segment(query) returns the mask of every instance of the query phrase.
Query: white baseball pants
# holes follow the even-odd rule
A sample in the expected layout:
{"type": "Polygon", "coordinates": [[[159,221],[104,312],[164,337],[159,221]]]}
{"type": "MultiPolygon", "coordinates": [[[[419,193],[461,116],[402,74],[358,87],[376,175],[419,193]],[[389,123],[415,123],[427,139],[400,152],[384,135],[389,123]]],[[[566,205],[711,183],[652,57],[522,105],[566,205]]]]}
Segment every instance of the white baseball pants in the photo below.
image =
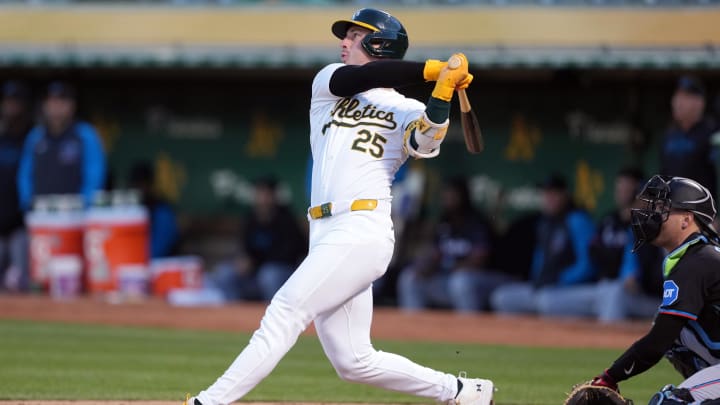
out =
{"type": "Polygon", "coordinates": [[[371,344],[370,333],[373,310],[371,283],[384,274],[392,256],[394,241],[388,208],[374,211],[359,211],[311,221],[309,255],[272,299],[258,329],[254,333],[249,343],[225,372],[215,383],[197,396],[203,405],[225,405],[242,398],[268,375],[294,344],[301,333],[314,321],[319,338],[326,355],[342,379],[433,399],[444,402],[455,397],[457,390],[456,376],[418,365],[401,356],[375,350],[371,344]]]}

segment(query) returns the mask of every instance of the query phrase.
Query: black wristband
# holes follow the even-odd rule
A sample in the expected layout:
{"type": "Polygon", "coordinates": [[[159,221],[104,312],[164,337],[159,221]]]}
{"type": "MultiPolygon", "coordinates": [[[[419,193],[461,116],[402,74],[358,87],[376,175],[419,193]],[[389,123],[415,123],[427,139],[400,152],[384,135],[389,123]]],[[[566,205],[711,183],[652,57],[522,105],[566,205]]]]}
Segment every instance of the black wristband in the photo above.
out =
{"type": "Polygon", "coordinates": [[[433,97],[430,97],[426,106],[426,110],[425,111],[427,116],[430,121],[437,124],[441,124],[445,122],[449,117],[450,106],[450,102],[433,97]]]}

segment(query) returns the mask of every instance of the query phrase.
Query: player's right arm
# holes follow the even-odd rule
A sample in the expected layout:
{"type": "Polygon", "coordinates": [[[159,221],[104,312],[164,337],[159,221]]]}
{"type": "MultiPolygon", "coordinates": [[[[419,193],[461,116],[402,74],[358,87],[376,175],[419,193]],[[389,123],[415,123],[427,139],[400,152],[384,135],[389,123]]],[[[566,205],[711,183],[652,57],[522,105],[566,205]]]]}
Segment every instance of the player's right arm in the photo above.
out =
{"type": "Polygon", "coordinates": [[[95,193],[103,187],[106,176],[106,162],[105,153],[99,137],[94,127],[89,124],[84,122],[77,123],[77,130],[82,142],[83,152],[82,181],[81,190],[86,206],[88,206],[92,203],[95,193]]]}
{"type": "Polygon", "coordinates": [[[397,60],[378,60],[362,65],[345,65],[335,70],[330,78],[329,87],[331,93],[339,97],[347,97],[375,88],[396,88],[428,81],[436,81],[442,69],[448,63],[435,60],[429,60],[425,62],[417,62],[397,60]]]}
{"type": "Polygon", "coordinates": [[[648,334],[636,342],[622,355],[616,360],[606,373],[617,382],[624,380],[641,373],[656,364],[671,347],[689,321],[695,321],[705,304],[705,296],[702,285],[708,285],[708,276],[712,281],[716,279],[714,272],[707,272],[702,270],[716,268],[717,261],[707,262],[705,258],[694,251],[687,253],[678,263],[664,283],[663,299],[652,327],[648,334]]]}
{"type": "Polygon", "coordinates": [[[649,369],[660,361],[665,353],[670,349],[684,327],[687,323],[689,319],[679,316],[660,313],[656,318],[652,327],[648,333],[637,341],[624,353],[620,356],[606,372],[616,383],[627,379],[643,372],[649,369]]]}

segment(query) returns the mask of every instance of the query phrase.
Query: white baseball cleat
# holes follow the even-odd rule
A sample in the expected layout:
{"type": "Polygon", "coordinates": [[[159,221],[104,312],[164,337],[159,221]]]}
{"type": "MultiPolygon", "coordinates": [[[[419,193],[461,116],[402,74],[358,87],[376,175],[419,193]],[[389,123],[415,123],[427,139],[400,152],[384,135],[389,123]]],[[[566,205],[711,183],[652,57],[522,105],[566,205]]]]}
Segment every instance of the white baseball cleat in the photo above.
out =
{"type": "Polygon", "coordinates": [[[491,380],[483,379],[475,379],[467,378],[465,373],[463,372],[459,375],[458,380],[462,383],[462,387],[454,399],[448,401],[448,405],[493,405],[493,397],[495,389],[494,384],[491,380]]]}

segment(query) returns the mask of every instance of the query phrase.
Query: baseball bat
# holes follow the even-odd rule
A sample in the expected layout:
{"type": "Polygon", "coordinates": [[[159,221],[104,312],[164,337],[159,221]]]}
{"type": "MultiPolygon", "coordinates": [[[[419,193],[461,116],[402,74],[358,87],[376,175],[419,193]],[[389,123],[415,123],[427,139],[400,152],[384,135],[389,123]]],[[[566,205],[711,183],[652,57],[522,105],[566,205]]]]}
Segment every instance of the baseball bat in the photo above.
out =
{"type": "MultiPolygon", "coordinates": [[[[457,89],[461,113],[461,124],[467,151],[476,155],[484,150],[484,144],[482,135],[477,117],[472,109],[467,95],[465,89],[457,89]]],[[[453,69],[459,67],[462,62],[457,56],[452,56],[448,62],[448,68],[453,69]]]]}

